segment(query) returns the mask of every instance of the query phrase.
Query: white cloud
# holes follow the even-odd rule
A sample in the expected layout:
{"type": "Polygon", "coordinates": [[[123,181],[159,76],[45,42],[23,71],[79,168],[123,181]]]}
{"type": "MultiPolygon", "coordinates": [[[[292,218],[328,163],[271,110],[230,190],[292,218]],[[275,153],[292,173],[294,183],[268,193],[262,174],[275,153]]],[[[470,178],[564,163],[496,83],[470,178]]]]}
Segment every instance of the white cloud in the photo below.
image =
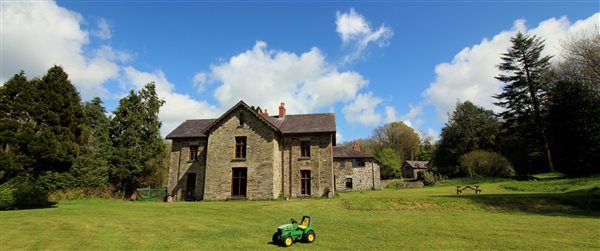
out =
{"type": "Polygon", "coordinates": [[[376,125],[380,123],[382,116],[375,111],[376,106],[382,102],[382,99],[373,95],[371,92],[364,94],[360,94],[350,103],[344,106],[343,110],[346,120],[351,123],[356,123],[366,125],[376,125]]]}
{"type": "Polygon", "coordinates": [[[62,65],[65,71],[69,73],[71,81],[77,86],[84,99],[88,99],[94,96],[105,96],[107,92],[103,85],[108,80],[118,78],[120,66],[116,63],[126,57],[123,52],[116,52],[108,46],[84,50],[84,46],[89,44],[89,32],[80,27],[84,20],[80,14],[58,6],[55,2],[2,2],[2,8],[0,36],[2,40],[0,79],[3,82],[23,69],[29,77],[42,76],[53,65],[62,65]]]}
{"type": "Polygon", "coordinates": [[[199,101],[194,99],[188,95],[184,94],[176,93],[174,89],[174,85],[168,81],[163,72],[159,70],[152,73],[140,71],[132,67],[124,67],[126,81],[134,85],[135,89],[139,89],[150,82],[154,82],[156,85],[157,94],[161,99],[165,100],[165,104],[160,109],[159,117],[162,122],[161,135],[165,136],[183,122],[188,119],[207,118],[215,118],[219,116],[222,111],[216,107],[204,101],[199,101]]]}
{"type": "Polygon", "coordinates": [[[492,103],[496,101],[492,96],[501,92],[503,84],[494,78],[500,73],[496,66],[501,62],[500,55],[505,52],[510,45],[510,38],[518,31],[525,32],[536,35],[547,41],[544,53],[557,56],[560,52],[560,44],[570,35],[575,34],[584,30],[589,30],[597,24],[600,17],[600,12],[596,14],[584,20],[580,20],[571,24],[567,17],[551,18],[539,23],[537,27],[528,30],[524,20],[516,20],[511,29],[500,32],[490,39],[485,38],[478,44],[465,48],[456,55],[451,62],[446,62],[439,64],[435,67],[436,79],[423,94],[427,102],[432,103],[435,107],[439,118],[445,121],[448,114],[454,110],[455,105],[458,100],[462,101],[469,100],[475,104],[497,112],[501,109],[492,103]]]}
{"type": "MultiPolygon", "coordinates": [[[[272,112],[278,107],[280,102],[285,102],[288,114],[305,113],[328,109],[338,103],[346,104],[360,97],[359,92],[369,84],[359,73],[351,71],[339,72],[334,65],[328,63],[319,49],[313,48],[299,55],[290,52],[269,50],[265,42],[258,41],[251,50],[246,51],[230,58],[227,62],[212,66],[209,75],[203,77],[216,81],[218,85],[214,92],[214,97],[222,107],[229,107],[242,99],[249,104],[266,108],[272,112]]],[[[380,99],[369,94],[363,96],[378,101],[373,107],[382,102],[380,99]]],[[[349,122],[362,123],[356,119],[350,119],[349,122]]]]}
{"type": "Polygon", "coordinates": [[[353,9],[350,9],[350,11],[345,13],[337,12],[336,15],[336,30],[340,36],[344,44],[352,46],[354,51],[345,57],[344,61],[348,62],[359,58],[370,43],[374,43],[381,47],[386,47],[393,35],[392,29],[388,26],[382,25],[375,30],[371,28],[367,20],[353,9]]]}
{"type": "Polygon", "coordinates": [[[389,123],[396,122],[398,121],[397,114],[397,113],[394,107],[392,106],[386,106],[385,109],[385,115],[386,113],[385,119],[385,123],[389,123]]]}
{"type": "MultiPolygon", "coordinates": [[[[416,106],[410,105],[409,103],[409,112],[401,116],[401,119],[404,121],[409,121],[409,122],[413,120],[419,116],[422,115],[422,110],[423,106],[420,104],[416,106]]],[[[416,125],[419,126],[422,122],[421,120],[417,119],[417,121],[416,125]]]]}
{"type": "Polygon", "coordinates": [[[106,40],[111,38],[112,36],[110,28],[110,26],[107,20],[103,18],[101,18],[98,22],[97,27],[98,28],[91,33],[101,39],[106,40]]]}
{"type": "Polygon", "coordinates": [[[192,80],[193,85],[196,86],[197,90],[201,93],[205,91],[206,87],[208,84],[207,74],[203,72],[199,72],[195,74],[192,80]]]}

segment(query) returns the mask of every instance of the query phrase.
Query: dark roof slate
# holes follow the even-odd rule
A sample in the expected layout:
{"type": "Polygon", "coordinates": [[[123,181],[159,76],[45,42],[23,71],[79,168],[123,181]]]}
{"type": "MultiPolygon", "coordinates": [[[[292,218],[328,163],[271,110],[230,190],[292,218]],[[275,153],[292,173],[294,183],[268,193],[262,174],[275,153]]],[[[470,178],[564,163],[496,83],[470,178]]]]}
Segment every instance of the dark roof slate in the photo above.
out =
{"type": "Polygon", "coordinates": [[[187,120],[180,125],[176,128],[170,133],[166,137],[166,139],[181,138],[202,138],[207,136],[203,132],[206,127],[207,127],[215,121],[215,119],[194,119],[192,120],[187,120]]]}
{"type": "Polygon", "coordinates": [[[331,113],[325,113],[323,114],[310,114],[290,115],[286,115],[282,120],[277,116],[266,117],[266,119],[280,130],[283,134],[304,133],[331,132],[336,132],[335,114],[331,113]]]}
{"type": "Polygon", "coordinates": [[[351,149],[346,147],[340,146],[333,146],[333,158],[359,158],[374,159],[375,157],[369,154],[351,149]]]}
{"type": "Polygon", "coordinates": [[[225,112],[219,119],[201,119],[187,120],[166,136],[167,139],[180,138],[200,138],[208,136],[204,133],[211,127],[215,126],[218,121],[239,106],[242,106],[255,113],[260,119],[264,121],[277,131],[278,130],[283,134],[313,133],[332,132],[336,132],[335,114],[331,113],[314,114],[287,115],[283,118],[279,118],[278,116],[262,117],[250,109],[242,100],[227,112],[225,112]]]}

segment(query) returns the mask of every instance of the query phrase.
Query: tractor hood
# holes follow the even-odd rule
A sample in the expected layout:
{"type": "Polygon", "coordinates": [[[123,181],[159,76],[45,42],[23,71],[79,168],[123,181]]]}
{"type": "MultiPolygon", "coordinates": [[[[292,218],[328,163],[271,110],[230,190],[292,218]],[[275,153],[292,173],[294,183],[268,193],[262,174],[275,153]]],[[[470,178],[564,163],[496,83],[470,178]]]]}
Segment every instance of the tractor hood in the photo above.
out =
{"type": "Polygon", "coordinates": [[[284,224],[280,226],[279,225],[278,229],[284,230],[292,227],[292,224],[284,224]]]}

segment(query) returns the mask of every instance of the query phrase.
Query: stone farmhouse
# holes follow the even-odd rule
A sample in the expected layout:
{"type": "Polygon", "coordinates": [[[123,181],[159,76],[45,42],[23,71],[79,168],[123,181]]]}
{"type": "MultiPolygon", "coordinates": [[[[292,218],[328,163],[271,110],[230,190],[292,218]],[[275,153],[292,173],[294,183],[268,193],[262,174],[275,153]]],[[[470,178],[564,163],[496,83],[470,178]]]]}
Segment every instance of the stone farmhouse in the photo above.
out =
{"type": "Polygon", "coordinates": [[[338,191],[376,189],[380,187],[379,165],[374,157],[361,152],[358,144],[352,149],[336,146],[336,132],[335,113],[286,115],[285,103],[280,104],[278,116],[269,116],[266,110],[253,109],[241,100],[220,117],[215,119],[201,119],[187,120],[167,135],[167,139],[172,140],[169,174],[167,189],[174,200],[217,200],[240,199],[273,199],[281,197],[331,197],[338,191]]]}

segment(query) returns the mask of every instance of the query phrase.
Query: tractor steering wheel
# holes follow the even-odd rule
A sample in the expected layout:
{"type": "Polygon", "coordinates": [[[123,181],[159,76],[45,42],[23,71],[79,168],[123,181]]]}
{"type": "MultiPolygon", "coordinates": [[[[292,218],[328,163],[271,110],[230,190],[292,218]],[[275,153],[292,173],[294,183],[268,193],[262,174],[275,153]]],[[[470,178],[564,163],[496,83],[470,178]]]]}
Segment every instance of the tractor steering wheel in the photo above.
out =
{"type": "Polygon", "coordinates": [[[290,219],[292,224],[297,224],[297,221],[294,219],[292,218],[290,219]]]}

